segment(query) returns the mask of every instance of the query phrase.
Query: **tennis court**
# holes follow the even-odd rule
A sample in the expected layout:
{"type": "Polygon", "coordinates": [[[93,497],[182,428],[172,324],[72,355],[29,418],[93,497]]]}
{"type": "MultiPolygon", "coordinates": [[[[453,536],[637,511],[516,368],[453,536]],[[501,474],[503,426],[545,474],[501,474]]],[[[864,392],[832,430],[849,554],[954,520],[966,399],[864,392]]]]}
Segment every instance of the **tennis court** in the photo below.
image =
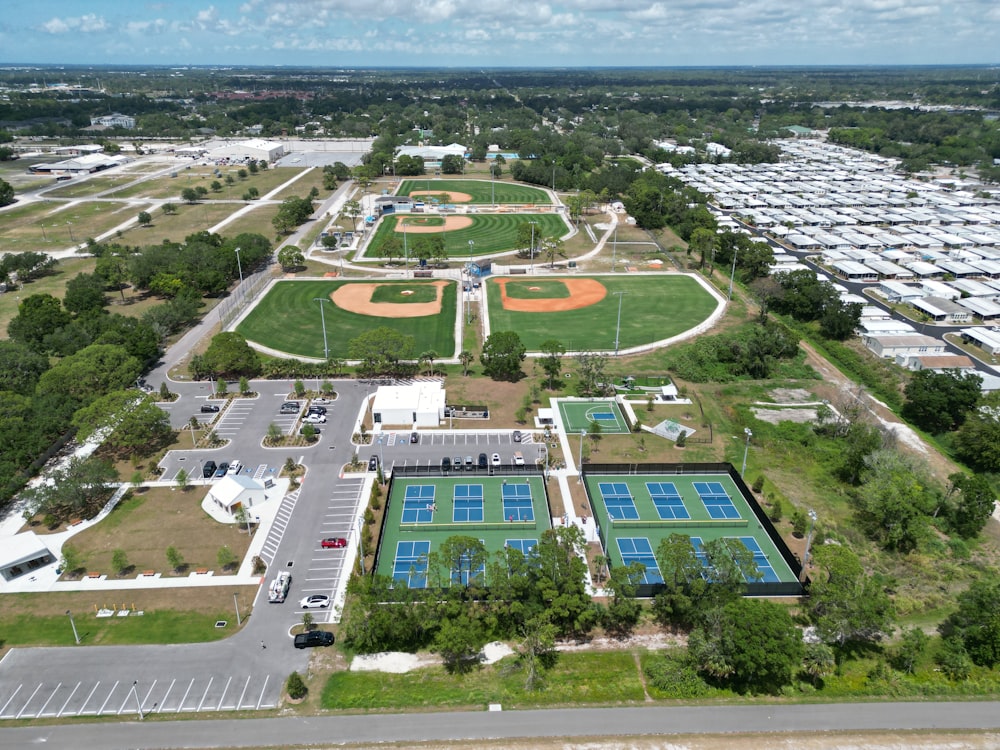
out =
{"type": "MultiPolygon", "coordinates": [[[[695,556],[707,565],[703,544],[720,539],[742,542],[752,554],[760,577],[746,576],[751,584],[770,584],[792,588],[799,584],[788,549],[764,516],[756,514],[732,477],[726,473],[709,475],[683,473],[691,469],[679,464],[676,474],[643,473],[637,464],[631,473],[611,474],[585,473],[585,485],[605,549],[612,566],[640,562],[648,568],[645,583],[660,583],[662,572],[656,566],[656,551],[661,542],[674,533],[689,537],[695,556]]],[[[667,464],[656,467],[661,469],[675,466],[667,464]]]]}
{"type": "Polygon", "coordinates": [[[470,577],[484,574],[490,568],[470,570],[470,560],[446,571],[444,562],[434,554],[447,539],[458,536],[471,537],[483,542],[490,560],[505,554],[508,549],[516,549],[526,554],[535,548],[543,532],[550,528],[550,513],[545,485],[540,475],[496,476],[476,476],[474,480],[460,476],[410,476],[395,474],[390,485],[376,566],[376,573],[390,576],[412,588],[462,583],[467,585],[470,577]]]}
{"type": "Polygon", "coordinates": [[[564,427],[568,434],[591,431],[594,424],[598,424],[602,433],[615,434],[626,434],[630,432],[629,426],[618,404],[613,400],[604,399],[600,400],[574,400],[558,399],[558,404],[564,427]]]}

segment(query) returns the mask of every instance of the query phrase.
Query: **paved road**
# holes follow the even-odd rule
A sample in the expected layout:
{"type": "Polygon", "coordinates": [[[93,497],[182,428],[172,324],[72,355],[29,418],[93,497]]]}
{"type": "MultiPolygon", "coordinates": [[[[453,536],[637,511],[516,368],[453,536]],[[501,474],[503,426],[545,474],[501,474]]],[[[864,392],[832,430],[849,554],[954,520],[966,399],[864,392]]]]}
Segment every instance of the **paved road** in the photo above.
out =
{"type": "Polygon", "coordinates": [[[526,711],[410,714],[405,715],[355,716],[166,722],[158,721],[16,728],[0,731],[0,750],[19,750],[32,746],[71,747],[75,750],[116,750],[152,748],[274,747],[300,744],[323,745],[350,743],[369,744],[389,742],[468,742],[490,738],[609,737],[632,735],[663,735],[799,731],[904,730],[994,730],[1000,728],[1000,702],[980,703],[900,703],[717,707],[680,707],[536,710],[526,711]]]}

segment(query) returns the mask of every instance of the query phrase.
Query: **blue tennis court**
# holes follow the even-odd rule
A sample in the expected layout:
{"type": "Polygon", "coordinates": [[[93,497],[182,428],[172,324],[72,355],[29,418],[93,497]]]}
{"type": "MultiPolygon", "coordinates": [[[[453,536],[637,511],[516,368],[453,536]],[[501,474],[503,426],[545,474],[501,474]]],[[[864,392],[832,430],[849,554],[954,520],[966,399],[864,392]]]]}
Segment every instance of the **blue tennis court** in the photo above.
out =
{"type": "Polygon", "coordinates": [[[755,580],[760,582],[775,583],[781,580],[777,573],[771,565],[767,557],[754,537],[737,537],[753,555],[754,562],[758,570],[763,576],[755,580]]]}
{"type": "Polygon", "coordinates": [[[463,485],[459,484],[454,486],[454,493],[453,522],[457,523],[468,522],[482,522],[484,518],[483,485],[463,485]]]}
{"type": "Polygon", "coordinates": [[[503,517],[509,521],[534,521],[534,516],[530,484],[516,484],[506,483],[502,487],[503,517]]]}
{"type": "Polygon", "coordinates": [[[646,487],[651,497],[658,514],[661,520],[674,519],[689,519],[690,515],[687,510],[681,497],[673,483],[667,482],[647,482],[646,487]]]}
{"type": "Polygon", "coordinates": [[[428,556],[430,548],[430,541],[419,541],[407,542],[399,541],[397,545],[396,554],[393,566],[393,579],[405,582],[408,588],[425,588],[427,583],[428,556]]]}
{"type": "Polygon", "coordinates": [[[435,491],[434,485],[411,485],[406,487],[406,493],[404,497],[401,523],[430,523],[433,519],[435,491]]]}
{"type": "Polygon", "coordinates": [[[526,557],[532,556],[535,548],[537,547],[538,541],[537,539],[507,539],[505,542],[505,548],[516,549],[519,551],[526,557]]]}
{"type": "Polygon", "coordinates": [[[626,483],[610,482],[601,482],[599,488],[609,517],[614,520],[636,520],[640,518],[632,496],[626,483]]]}
{"type": "Polygon", "coordinates": [[[480,563],[475,569],[469,570],[472,562],[468,555],[462,555],[458,562],[458,569],[453,569],[451,573],[451,582],[454,584],[460,584],[468,586],[470,582],[478,579],[482,580],[485,575],[485,562],[480,563]]]}
{"type": "Polygon", "coordinates": [[[634,562],[642,563],[646,568],[641,582],[653,584],[664,582],[659,570],[648,538],[640,537],[638,538],[618,538],[617,543],[624,565],[627,566],[634,562]]]}
{"type": "Polygon", "coordinates": [[[709,564],[707,554],[704,550],[704,547],[702,537],[690,536],[690,542],[694,550],[696,558],[701,562],[703,568],[708,568],[709,564]]]}
{"type": "Polygon", "coordinates": [[[616,415],[612,412],[590,412],[589,416],[596,421],[611,421],[617,423],[617,419],[616,415]]]}
{"type": "Polygon", "coordinates": [[[693,486],[705,506],[710,518],[717,520],[722,519],[738,519],[742,516],[733,504],[732,500],[721,484],[717,482],[694,482],[693,486]]]}

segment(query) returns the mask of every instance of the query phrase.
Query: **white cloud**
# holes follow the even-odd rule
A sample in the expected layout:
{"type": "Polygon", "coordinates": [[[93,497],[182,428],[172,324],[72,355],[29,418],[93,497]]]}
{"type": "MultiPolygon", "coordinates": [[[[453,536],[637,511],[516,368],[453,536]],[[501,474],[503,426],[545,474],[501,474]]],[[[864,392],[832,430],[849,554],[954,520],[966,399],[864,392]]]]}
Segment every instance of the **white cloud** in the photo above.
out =
{"type": "Polygon", "coordinates": [[[42,30],[51,34],[60,34],[75,31],[91,33],[105,31],[110,27],[103,17],[92,14],[87,14],[80,17],[69,17],[61,19],[54,17],[40,26],[42,30]]]}

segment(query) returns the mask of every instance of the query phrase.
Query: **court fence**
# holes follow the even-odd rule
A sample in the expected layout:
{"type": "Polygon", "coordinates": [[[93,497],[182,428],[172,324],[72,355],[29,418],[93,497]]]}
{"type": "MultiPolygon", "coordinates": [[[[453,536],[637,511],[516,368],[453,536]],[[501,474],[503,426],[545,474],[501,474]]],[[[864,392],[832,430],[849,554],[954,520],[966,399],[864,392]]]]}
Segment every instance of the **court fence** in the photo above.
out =
{"type": "MultiPolygon", "coordinates": [[[[724,474],[729,476],[786,564],[796,578],[795,582],[747,583],[746,590],[747,596],[768,597],[800,596],[808,589],[809,579],[802,580],[802,565],[776,530],[764,510],[757,502],[752,492],[732,464],[724,463],[637,463],[625,464],[585,463],[583,467],[584,480],[589,475],[619,475],[628,476],[651,475],[701,475],[724,474]]],[[[642,597],[651,597],[663,589],[663,584],[640,584],[636,595],[642,597]]],[[[594,518],[603,548],[608,551],[607,530],[602,526],[600,514],[595,513],[594,518]]],[[[645,521],[633,521],[631,525],[642,527],[667,526],[677,526],[677,520],[659,522],[645,521]]],[[[612,520],[612,529],[629,523],[612,520]]],[[[589,498],[593,507],[593,499],[589,498]]]]}

